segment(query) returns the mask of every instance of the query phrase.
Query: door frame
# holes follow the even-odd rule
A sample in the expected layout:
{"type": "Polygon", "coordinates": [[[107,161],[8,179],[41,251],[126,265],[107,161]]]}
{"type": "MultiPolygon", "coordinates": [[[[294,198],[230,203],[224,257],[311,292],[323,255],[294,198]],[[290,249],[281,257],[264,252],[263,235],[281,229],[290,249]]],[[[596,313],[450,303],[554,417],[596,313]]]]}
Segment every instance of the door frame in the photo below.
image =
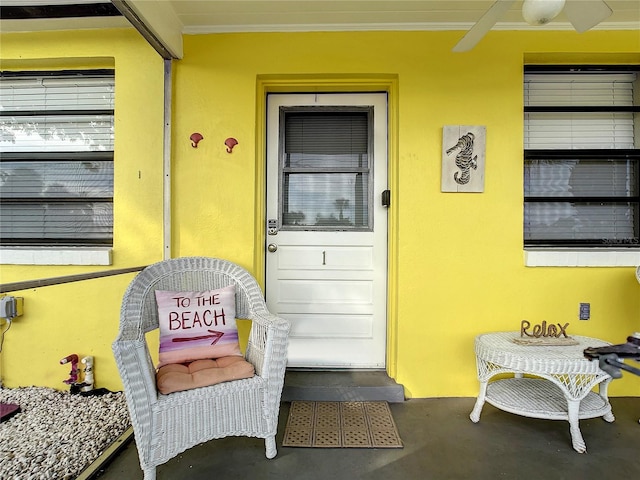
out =
{"type": "Polygon", "coordinates": [[[256,86],[256,151],[255,178],[254,273],[264,290],[266,270],[265,254],[266,236],[266,118],[267,93],[359,93],[386,92],[388,99],[388,156],[387,165],[388,186],[391,191],[391,202],[388,212],[388,228],[387,300],[386,371],[390,377],[397,378],[397,365],[398,285],[397,265],[398,245],[397,237],[398,231],[397,219],[399,193],[398,188],[397,134],[398,120],[398,75],[352,76],[258,75],[256,86]]]}
{"type": "MultiPolygon", "coordinates": [[[[269,94],[267,102],[267,219],[277,219],[277,236],[267,235],[268,243],[277,245],[276,253],[266,253],[266,290],[267,306],[271,312],[295,320],[290,333],[288,365],[293,368],[382,370],[386,368],[387,334],[387,290],[388,210],[381,200],[383,191],[388,189],[387,92],[362,93],[321,93],[269,94]],[[347,215],[354,223],[352,228],[335,225],[314,226],[315,213],[306,212],[306,227],[288,225],[283,209],[287,209],[284,190],[285,144],[289,144],[285,130],[287,114],[298,112],[313,115],[319,112],[337,114],[347,112],[358,117],[366,126],[362,133],[367,144],[358,144],[358,153],[366,152],[366,160],[353,164],[354,158],[349,157],[345,167],[365,166],[364,185],[360,198],[357,193],[355,170],[349,173],[332,160],[319,178],[324,178],[329,171],[342,172],[334,177],[341,187],[339,195],[348,198],[353,208],[347,215]],[[363,223],[358,225],[356,211],[359,200],[364,208],[363,223]],[[308,300],[317,297],[317,302],[308,300]]],[[[334,213],[335,203],[318,207],[326,216],[334,213]]],[[[293,191],[307,187],[315,192],[314,179],[294,187],[293,191]]],[[[331,189],[322,197],[334,199],[338,192],[331,189]]],[[[303,173],[296,169],[293,153],[291,169],[303,173]]],[[[296,184],[296,175],[292,173],[291,186],[296,184]]],[[[300,198],[294,195],[293,202],[300,198]]]]}

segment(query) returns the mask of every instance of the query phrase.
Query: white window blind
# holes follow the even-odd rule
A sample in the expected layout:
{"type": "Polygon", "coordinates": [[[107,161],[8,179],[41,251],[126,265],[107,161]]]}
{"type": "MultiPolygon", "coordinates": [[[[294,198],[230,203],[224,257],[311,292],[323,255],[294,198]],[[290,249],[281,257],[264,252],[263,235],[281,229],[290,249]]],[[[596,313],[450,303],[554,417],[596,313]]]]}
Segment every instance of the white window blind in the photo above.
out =
{"type": "Polygon", "coordinates": [[[633,83],[636,79],[636,73],[590,73],[582,72],[569,74],[527,73],[525,77],[524,93],[526,106],[628,106],[633,105],[633,83]]]}
{"type": "Polygon", "coordinates": [[[2,152],[70,151],[87,151],[92,150],[113,151],[113,139],[114,78],[94,77],[70,76],[72,77],[16,77],[2,78],[0,85],[0,147],[2,152]],[[110,111],[106,115],[96,111],[110,111]]]}
{"type": "Polygon", "coordinates": [[[621,149],[634,148],[633,113],[570,113],[526,113],[525,118],[527,127],[525,131],[525,148],[532,149],[612,149],[617,148],[621,149]]]}
{"type": "Polygon", "coordinates": [[[286,114],[285,119],[283,167],[281,171],[283,227],[330,229],[370,229],[370,182],[369,131],[368,112],[326,112],[291,112],[286,114]]]}
{"type": "Polygon", "coordinates": [[[638,216],[639,176],[634,124],[637,111],[635,107],[637,72],[600,72],[575,71],[571,73],[526,73],[524,87],[525,120],[524,217],[524,245],[613,246],[638,246],[638,216]]]}
{"type": "Polygon", "coordinates": [[[525,75],[524,102],[526,107],[559,107],[556,112],[533,112],[525,113],[525,130],[524,135],[525,149],[625,149],[634,148],[634,116],[632,112],[578,112],[562,111],[561,107],[596,107],[633,106],[633,88],[637,74],[569,74],[568,75],[530,74],[525,75]]]}
{"type": "Polygon", "coordinates": [[[3,73],[0,78],[0,233],[3,245],[66,245],[111,244],[113,232],[113,203],[114,77],[112,71],[84,71],[76,72],[3,73]]]}

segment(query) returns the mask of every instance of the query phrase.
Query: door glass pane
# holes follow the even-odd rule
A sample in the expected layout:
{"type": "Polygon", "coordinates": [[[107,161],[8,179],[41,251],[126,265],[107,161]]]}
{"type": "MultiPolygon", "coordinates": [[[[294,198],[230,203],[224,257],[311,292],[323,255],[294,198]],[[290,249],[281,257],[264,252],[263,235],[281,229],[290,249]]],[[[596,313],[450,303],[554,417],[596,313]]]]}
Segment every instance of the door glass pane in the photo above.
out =
{"type": "Polygon", "coordinates": [[[353,112],[335,111],[285,112],[284,148],[281,166],[281,208],[282,228],[317,230],[371,229],[371,224],[369,208],[371,201],[369,139],[369,109],[353,112]]]}
{"type": "Polygon", "coordinates": [[[286,174],[284,180],[283,225],[292,226],[301,226],[332,227],[339,229],[354,227],[366,227],[368,223],[368,174],[358,173],[319,173],[317,174],[286,174]]]}

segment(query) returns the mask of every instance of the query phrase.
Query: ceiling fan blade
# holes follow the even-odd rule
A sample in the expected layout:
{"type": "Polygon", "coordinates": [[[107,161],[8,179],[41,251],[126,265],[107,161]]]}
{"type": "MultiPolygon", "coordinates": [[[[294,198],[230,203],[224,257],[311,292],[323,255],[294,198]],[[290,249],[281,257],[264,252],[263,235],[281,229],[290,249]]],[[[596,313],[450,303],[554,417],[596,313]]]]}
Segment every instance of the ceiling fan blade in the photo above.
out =
{"type": "Polygon", "coordinates": [[[463,52],[471,49],[488,33],[498,20],[502,17],[515,1],[516,0],[498,0],[490,7],[478,21],[453,48],[452,51],[457,52],[463,52]]]}
{"type": "Polygon", "coordinates": [[[607,18],[613,13],[611,9],[603,0],[568,0],[565,5],[564,10],[566,16],[577,32],[582,33],[594,27],[607,18]]]}

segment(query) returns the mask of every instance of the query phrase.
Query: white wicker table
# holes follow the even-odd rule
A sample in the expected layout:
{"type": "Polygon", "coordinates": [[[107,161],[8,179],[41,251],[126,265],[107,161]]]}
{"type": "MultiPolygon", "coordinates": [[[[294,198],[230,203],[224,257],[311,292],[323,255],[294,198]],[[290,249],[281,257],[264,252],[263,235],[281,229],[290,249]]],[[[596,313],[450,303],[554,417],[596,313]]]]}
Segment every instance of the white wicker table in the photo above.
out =
{"type": "Polygon", "coordinates": [[[586,452],[586,446],[579,427],[579,419],[602,417],[609,423],[615,420],[607,394],[607,389],[612,378],[598,367],[598,363],[585,359],[583,353],[584,348],[610,345],[602,340],[580,336],[571,336],[580,344],[569,346],[520,345],[513,342],[514,338],[520,337],[520,332],[498,332],[476,336],[475,349],[480,392],[470,417],[474,424],[478,422],[485,401],[502,410],[527,417],[556,420],[565,420],[569,422],[573,448],[580,453],[586,452]],[[515,373],[513,378],[509,377],[490,381],[495,375],[515,373]],[[591,391],[598,384],[598,393],[591,391]]]}

